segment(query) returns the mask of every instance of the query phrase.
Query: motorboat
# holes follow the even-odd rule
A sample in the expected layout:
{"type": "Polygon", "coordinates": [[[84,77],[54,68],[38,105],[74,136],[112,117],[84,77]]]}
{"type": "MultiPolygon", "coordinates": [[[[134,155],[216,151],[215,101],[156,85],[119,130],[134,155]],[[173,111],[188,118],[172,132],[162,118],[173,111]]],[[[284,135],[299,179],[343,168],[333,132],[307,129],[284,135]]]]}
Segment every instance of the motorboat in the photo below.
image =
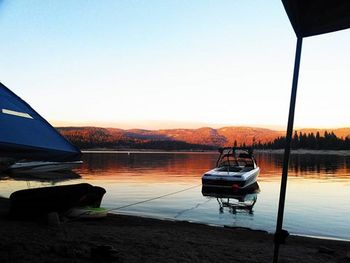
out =
{"type": "Polygon", "coordinates": [[[257,178],[259,174],[260,170],[256,163],[253,153],[252,149],[246,148],[227,147],[218,149],[220,154],[216,163],[216,167],[213,169],[205,173],[202,177],[202,184],[204,187],[225,188],[229,188],[233,190],[240,190],[242,191],[247,190],[253,186],[257,182],[257,178]]]}
{"type": "Polygon", "coordinates": [[[59,171],[73,169],[82,163],[81,158],[81,151],[74,145],[65,138],[48,122],[41,116],[26,102],[1,83],[0,84],[0,170],[7,172],[38,172],[59,171]]]}

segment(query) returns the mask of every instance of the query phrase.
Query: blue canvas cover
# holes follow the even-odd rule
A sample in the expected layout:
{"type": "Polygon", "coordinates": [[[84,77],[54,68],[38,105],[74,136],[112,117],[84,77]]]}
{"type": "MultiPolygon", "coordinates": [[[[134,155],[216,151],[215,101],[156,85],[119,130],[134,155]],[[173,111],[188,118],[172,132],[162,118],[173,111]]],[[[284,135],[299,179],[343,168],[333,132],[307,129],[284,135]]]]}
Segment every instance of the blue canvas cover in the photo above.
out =
{"type": "Polygon", "coordinates": [[[10,157],[18,159],[52,161],[74,161],[80,159],[81,153],[79,149],[73,145],[62,136],[43,118],[28,104],[1,83],[0,84],[0,156],[5,157],[10,157]]]}

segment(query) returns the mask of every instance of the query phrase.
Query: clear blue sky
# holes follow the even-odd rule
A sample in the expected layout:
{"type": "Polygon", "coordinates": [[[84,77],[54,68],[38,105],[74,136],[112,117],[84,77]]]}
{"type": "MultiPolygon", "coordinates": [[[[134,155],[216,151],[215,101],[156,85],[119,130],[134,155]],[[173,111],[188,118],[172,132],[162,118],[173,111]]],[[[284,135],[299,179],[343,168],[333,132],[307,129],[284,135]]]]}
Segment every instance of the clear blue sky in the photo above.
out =
{"type": "MultiPolygon", "coordinates": [[[[183,1],[122,0],[118,1],[51,0],[0,0],[0,81],[24,99],[53,124],[81,125],[85,124],[110,126],[147,128],[240,125],[275,126],[286,127],[296,38],[280,1],[271,0],[183,1]]],[[[295,120],[297,127],[331,127],[350,126],[348,101],[350,96],[350,53],[348,49],[350,42],[350,29],[327,35],[305,39],[301,67],[300,82],[295,120]]]]}

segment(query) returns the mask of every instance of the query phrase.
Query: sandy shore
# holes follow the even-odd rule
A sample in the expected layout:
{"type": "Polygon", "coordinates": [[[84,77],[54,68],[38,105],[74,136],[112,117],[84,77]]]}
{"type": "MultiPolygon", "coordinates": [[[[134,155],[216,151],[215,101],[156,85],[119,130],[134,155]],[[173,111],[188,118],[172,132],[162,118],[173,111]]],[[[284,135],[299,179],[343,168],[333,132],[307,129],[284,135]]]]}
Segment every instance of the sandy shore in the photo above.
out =
{"type": "MultiPolygon", "coordinates": [[[[272,235],[259,231],[214,227],[198,224],[160,220],[122,215],[109,215],[106,219],[94,221],[75,221],[63,223],[58,226],[49,226],[43,222],[28,222],[12,221],[4,217],[0,218],[0,262],[143,262],[271,262],[273,250],[272,235]]],[[[289,237],[286,244],[281,247],[280,262],[350,262],[350,242],[333,241],[299,237],[289,237]]]]}

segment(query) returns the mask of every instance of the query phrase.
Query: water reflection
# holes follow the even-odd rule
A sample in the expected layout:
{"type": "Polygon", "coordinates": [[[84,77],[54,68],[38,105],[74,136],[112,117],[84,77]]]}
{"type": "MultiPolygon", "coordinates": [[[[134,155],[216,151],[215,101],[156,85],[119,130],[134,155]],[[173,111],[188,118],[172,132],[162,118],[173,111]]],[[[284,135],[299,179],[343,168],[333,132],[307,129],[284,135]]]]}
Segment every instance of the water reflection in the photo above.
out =
{"type": "MultiPolygon", "coordinates": [[[[348,156],[327,155],[315,154],[292,154],[290,159],[289,166],[289,175],[299,177],[311,177],[315,178],[330,177],[350,177],[350,157],[348,156]]],[[[283,154],[279,154],[257,153],[256,156],[257,162],[261,169],[260,177],[280,176],[283,164],[283,154]]]]}
{"type": "MultiPolygon", "coordinates": [[[[206,171],[214,167],[218,154],[216,153],[144,153],[138,153],[104,154],[94,153],[83,155],[84,165],[78,170],[81,175],[106,176],[124,176],[150,176],[157,180],[178,180],[182,177],[199,177],[206,171]]],[[[350,177],[350,157],[330,155],[301,154],[303,155],[291,155],[289,171],[290,176],[303,177],[350,177]]],[[[260,177],[264,178],[269,177],[279,177],[281,173],[283,161],[283,154],[263,153],[255,153],[258,165],[261,168],[260,177]]]]}
{"type": "Polygon", "coordinates": [[[58,172],[46,172],[28,173],[30,172],[23,173],[19,173],[9,174],[8,176],[15,180],[33,181],[46,182],[52,182],[54,183],[61,182],[69,180],[80,179],[81,177],[77,172],[71,171],[60,171],[58,172]]]}
{"type": "MultiPolygon", "coordinates": [[[[117,211],[121,213],[195,221],[212,224],[246,227],[274,232],[283,158],[283,154],[261,153],[254,153],[261,171],[258,180],[261,191],[250,196],[227,196],[216,193],[209,196],[201,190],[201,177],[203,173],[214,167],[218,153],[141,153],[91,153],[83,155],[84,165],[75,171],[82,178],[74,179],[66,175],[53,175],[46,174],[44,178],[36,178],[43,175],[34,174],[16,178],[7,174],[0,178],[0,194],[5,197],[17,190],[35,187],[85,182],[103,187],[107,190],[102,206],[109,208],[121,207],[134,203],[138,204],[117,211]],[[235,204],[247,201],[251,196],[251,203],[243,209],[235,204]],[[174,192],[178,194],[167,195],[174,192]],[[182,192],[183,189],[191,189],[182,192]],[[153,200],[148,202],[143,200],[153,200]]],[[[291,155],[285,218],[285,227],[292,233],[345,238],[350,239],[348,228],[348,220],[350,216],[350,157],[327,155],[291,155]]]]}
{"type": "Polygon", "coordinates": [[[14,192],[19,190],[26,189],[53,186],[67,184],[72,184],[79,183],[84,181],[78,172],[70,171],[64,171],[60,172],[51,172],[29,173],[0,173],[0,195],[7,198],[14,192]]]}
{"type": "Polygon", "coordinates": [[[257,182],[250,189],[249,191],[234,191],[230,189],[224,189],[209,187],[202,187],[202,194],[203,196],[216,199],[219,206],[219,213],[224,213],[225,209],[230,213],[235,214],[239,212],[247,213],[253,216],[253,208],[257,201],[257,196],[260,191],[260,188],[257,182]]]}
{"type": "Polygon", "coordinates": [[[205,168],[210,168],[214,166],[216,161],[216,154],[176,153],[149,153],[135,152],[137,153],[103,154],[96,153],[86,154],[83,156],[84,164],[80,171],[83,173],[87,173],[96,172],[102,170],[106,173],[115,173],[116,170],[123,172],[129,173],[132,171],[137,171],[142,170],[143,173],[153,172],[167,173],[169,172],[173,174],[191,174],[195,171],[201,171],[205,168]]]}

